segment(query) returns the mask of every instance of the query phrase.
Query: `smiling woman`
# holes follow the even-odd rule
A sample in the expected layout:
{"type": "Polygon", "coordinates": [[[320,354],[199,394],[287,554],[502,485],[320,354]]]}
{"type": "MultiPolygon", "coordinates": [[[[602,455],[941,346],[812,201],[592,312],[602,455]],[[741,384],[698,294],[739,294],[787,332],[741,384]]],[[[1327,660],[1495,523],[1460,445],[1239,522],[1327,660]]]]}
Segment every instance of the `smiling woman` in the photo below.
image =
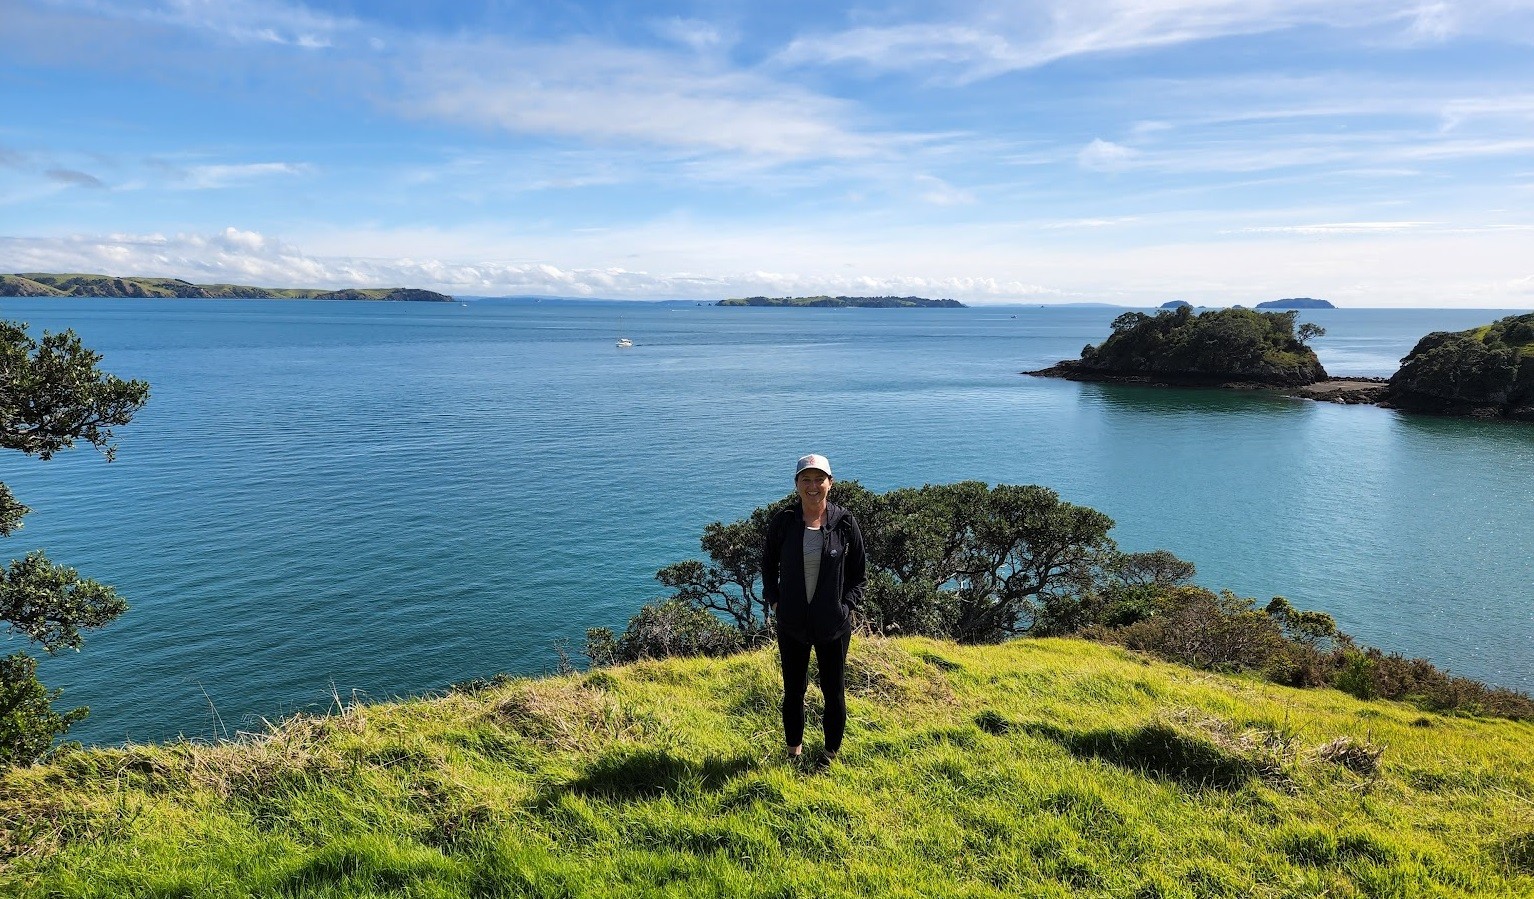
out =
{"type": "Polygon", "coordinates": [[[866,551],[857,519],[846,509],[828,501],[832,482],[830,461],[823,455],[809,454],[797,460],[794,484],[800,502],[775,516],[768,528],[762,554],[763,599],[777,619],[777,633],[784,687],[782,716],[789,757],[801,757],[805,725],[805,696],[810,655],[814,651],[824,703],[824,760],[834,760],[841,747],[846,725],[845,671],[852,630],[852,619],[861,602],[866,581],[866,551]]]}

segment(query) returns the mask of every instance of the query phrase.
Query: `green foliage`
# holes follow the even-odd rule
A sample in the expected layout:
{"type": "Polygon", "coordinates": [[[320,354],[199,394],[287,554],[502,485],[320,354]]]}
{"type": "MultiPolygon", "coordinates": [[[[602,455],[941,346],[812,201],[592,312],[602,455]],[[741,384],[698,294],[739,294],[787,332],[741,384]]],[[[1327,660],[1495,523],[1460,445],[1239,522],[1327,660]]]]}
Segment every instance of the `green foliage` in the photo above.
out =
{"type": "Polygon", "coordinates": [[[126,611],[126,603],[110,588],[92,580],[80,578],[74,569],[50,563],[41,552],[33,552],[21,560],[13,560],[6,571],[0,572],[0,619],[7,621],[11,632],[18,633],[39,644],[50,654],[62,648],[79,649],[82,643],[80,629],[102,627],[126,611]]]}
{"type": "Polygon", "coordinates": [[[24,324],[0,321],[0,448],[12,449],[47,460],[57,451],[84,439],[111,458],[116,448],[111,444],[112,428],[127,423],[148,398],[148,385],[139,381],[125,381],[97,370],[100,355],[84,347],[74,332],[46,333],[40,343],[28,335],[24,324]]]}
{"type": "Polygon", "coordinates": [[[1195,315],[1191,307],[1183,306],[1149,315],[1139,312],[1126,312],[1112,321],[1112,334],[1101,345],[1084,349],[1080,362],[1071,364],[1078,369],[1109,374],[1246,380],[1279,386],[1304,384],[1327,378],[1324,370],[1304,341],[1325,332],[1318,326],[1308,323],[1295,332],[1296,312],[1261,312],[1240,308],[1209,310],[1195,315]]]}
{"type": "Polygon", "coordinates": [[[60,714],[51,707],[62,691],[47,689],[36,677],[37,661],[24,653],[15,653],[0,658],[0,770],[12,765],[31,763],[48,751],[56,737],[65,733],[72,724],[85,717],[87,710],[82,707],[60,714]]]}
{"type": "Polygon", "coordinates": [[[586,653],[594,665],[608,665],[677,656],[719,656],[741,651],[756,642],[744,632],[726,624],[713,614],[680,598],[674,598],[655,604],[646,604],[630,621],[621,637],[606,628],[588,629],[586,653]]]}
{"type": "MultiPolygon", "coordinates": [[[[99,355],[84,347],[74,332],[45,333],[41,341],[32,340],[23,324],[0,321],[0,446],[45,460],[81,440],[95,447],[110,461],[114,457],[113,428],[126,424],[148,398],[148,385],[138,381],[125,381],[98,370],[99,355]]],[[[12,632],[40,645],[48,653],[81,647],[81,630],[103,626],[124,612],[127,604],[109,587],[81,577],[74,569],[52,564],[40,550],[12,563],[0,573],[0,616],[12,632]]],[[[0,668],[0,766],[31,763],[87,711],[81,707],[60,716],[50,708],[59,691],[48,691],[36,678],[36,661],[19,652],[6,658],[0,668]]],[[[4,484],[0,483],[0,536],[9,536],[19,529],[27,510],[4,484]]]]}
{"type": "Polygon", "coordinates": [[[1372,647],[1355,647],[1349,644],[1340,652],[1333,683],[1338,689],[1362,699],[1382,699],[1410,702],[1426,709],[1442,712],[1462,712],[1534,721],[1534,700],[1519,692],[1487,685],[1473,679],[1455,676],[1442,670],[1426,659],[1408,658],[1372,647]]]}
{"type": "Polygon", "coordinates": [[[1485,407],[1505,414],[1516,408],[1534,406],[1534,313],[1504,318],[1490,325],[1461,332],[1434,332],[1424,336],[1403,360],[1401,367],[1390,381],[1390,402],[1408,408],[1422,408],[1432,411],[1455,411],[1467,407],[1485,407]]]}
{"type": "MultiPolygon", "coordinates": [[[[1133,567],[1116,550],[1108,534],[1113,521],[1095,510],[1061,501],[1054,491],[1039,486],[989,485],[975,481],[872,493],[853,480],[835,482],[830,498],[857,516],[867,542],[869,581],[864,595],[863,626],[872,632],[940,636],[967,642],[993,642],[1034,630],[1043,616],[1074,602],[1105,563],[1133,567]]],[[[701,543],[709,561],[689,560],[660,569],[656,578],[673,591],[669,603],[722,616],[738,630],[742,647],[752,645],[767,635],[768,620],[759,596],[760,562],[768,524],[781,510],[797,506],[797,497],[791,493],[736,522],[707,524],[701,543]]],[[[633,659],[609,630],[597,629],[588,635],[588,655],[594,658],[633,659]]],[[[1154,566],[1147,555],[1134,577],[1151,577],[1154,566]]],[[[1165,553],[1160,564],[1192,568],[1165,553]]],[[[640,613],[654,617],[653,606],[640,613]]]]}
{"type": "MultiPolygon", "coordinates": [[[[1108,537],[1113,521],[1095,510],[1066,503],[1048,488],[966,482],[872,493],[854,481],[836,482],[831,498],[858,516],[867,546],[869,575],[859,622],[864,633],[937,637],[967,643],[995,643],[1019,636],[1080,636],[1116,643],[1202,670],[1256,673],[1274,682],[1295,687],[1336,686],[1359,697],[1404,700],[1435,711],[1458,711],[1534,720],[1534,698],[1450,675],[1422,659],[1408,660],[1357,644],[1324,612],[1300,609],[1278,596],[1259,608],[1256,600],[1194,586],[1195,566],[1165,550],[1126,554],[1108,537]]],[[[674,592],[665,602],[643,606],[621,637],[605,627],[589,631],[586,653],[597,665],[680,655],[718,655],[752,648],[771,637],[770,623],[759,600],[760,554],[771,517],[798,502],[790,493],[733,523],[709,523],[700,542],[709,560],[689,560],[663,568],[656,577],[674,592]]],[[[1147,315],[1126,312],[1120,322],[1131,330],[1147,315]]]]}

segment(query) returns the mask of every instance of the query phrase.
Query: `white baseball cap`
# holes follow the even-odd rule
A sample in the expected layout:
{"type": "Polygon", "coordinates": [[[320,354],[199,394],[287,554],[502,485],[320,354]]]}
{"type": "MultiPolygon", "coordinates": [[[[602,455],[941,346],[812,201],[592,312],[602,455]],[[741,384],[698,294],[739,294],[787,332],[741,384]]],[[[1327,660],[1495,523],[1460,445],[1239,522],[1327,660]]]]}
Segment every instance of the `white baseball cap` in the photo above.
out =
{"type": "Polygon", "coordinates": [[[817,454],[810,454],[802,457],[798,460],[795,473],[795,478],[806,469],[815,469],[824,472],[828,477],[833,476],[829,460],[825,456],[817,454]]]}

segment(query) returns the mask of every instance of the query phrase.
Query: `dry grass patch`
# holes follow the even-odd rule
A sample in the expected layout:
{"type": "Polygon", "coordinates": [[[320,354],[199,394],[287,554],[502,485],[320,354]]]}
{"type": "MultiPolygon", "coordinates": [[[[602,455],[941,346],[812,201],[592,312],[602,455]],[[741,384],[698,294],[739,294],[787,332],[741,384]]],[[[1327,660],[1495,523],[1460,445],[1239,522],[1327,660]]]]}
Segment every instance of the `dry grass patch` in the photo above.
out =
{"type": "Polygon", "coordinates": [[[495,698],[487,714],[489,719],[549,749],[570,751],[620,739],[637,739],[642,736],[644,728],[617,698],[605,691],[569,678],[516,685],[506,694],[495,698]]]}

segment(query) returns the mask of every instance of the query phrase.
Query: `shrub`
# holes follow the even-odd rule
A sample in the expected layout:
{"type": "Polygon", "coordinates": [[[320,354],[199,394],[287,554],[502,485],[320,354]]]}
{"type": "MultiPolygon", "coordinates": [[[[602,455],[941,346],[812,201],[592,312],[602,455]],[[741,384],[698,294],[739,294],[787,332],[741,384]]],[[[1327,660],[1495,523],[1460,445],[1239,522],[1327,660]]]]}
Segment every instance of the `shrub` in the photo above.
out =
{"type": "Polygon", "coordinates": [[[750,644],[740,630],[728,625],[709,612],[676,599],[645,605],[630,621],[621,638],[605,627],[588,630],[586,654],[595,665],[607,665],[677,656],[722,656],[749,648],[750,644]]]}

